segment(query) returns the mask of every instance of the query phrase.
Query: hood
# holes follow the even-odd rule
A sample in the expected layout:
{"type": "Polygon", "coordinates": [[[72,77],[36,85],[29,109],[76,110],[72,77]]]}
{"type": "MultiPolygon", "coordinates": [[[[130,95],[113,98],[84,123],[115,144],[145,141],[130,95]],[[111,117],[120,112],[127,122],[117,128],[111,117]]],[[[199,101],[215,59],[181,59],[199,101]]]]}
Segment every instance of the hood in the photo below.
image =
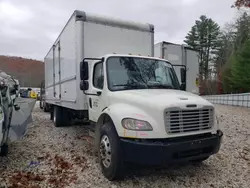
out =
{"type": "Polygon", "coordinates": [[[209,106],[213,106],[212,104],[205,99],[197,95],[187,92],[178,90],[168,89],[144,89],[140,90],[130,90],[113,92],[112,94],[112,98],[115,99],[119,100],[121,102],[136,104],[145,106],[149,105],[160,108],[173,107],[177,107],[175,106],[181,107],[182,105],[185,106],[188,104],[194,104],[198,106],[196,107],[209,106]]]}

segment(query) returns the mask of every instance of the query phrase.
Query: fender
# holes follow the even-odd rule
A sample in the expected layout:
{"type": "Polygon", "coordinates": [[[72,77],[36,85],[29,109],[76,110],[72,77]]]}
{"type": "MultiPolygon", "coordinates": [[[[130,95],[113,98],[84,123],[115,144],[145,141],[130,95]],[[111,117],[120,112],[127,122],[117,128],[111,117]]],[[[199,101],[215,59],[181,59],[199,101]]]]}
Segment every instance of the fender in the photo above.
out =
{"type": "MultiPolygon", "coordinates": [[[[123,118],[132,118],[147,121],[153,126],[153,125],[157,125],[157,122],[151,116],[141,109],[132,105],[123,103],[117,103],[105,108],[104,108],[96,124],[95,131],[95,138],[94,151],[97,152],[99,140],[100,138],[100,127],[107,121],[112,121],[113,125],[114,125],[116,130],[119,137],[130,138],[147,138],[149,134],[148,132],[146,133],[142,131],[136,131],[128,130],[123,128],[121,122],[123,118]]],[[[159,132],[156,130],[157,126],[154,126],[154,131],[159,132]]]]}
{"type": "Polygon", "coordinates": [[[114,104],[104,110],[103,113],[107,114],[112,120],[117,132],[118,136],[121,137],[135,137],[135,132],[137,131],[131,131],[123,128],[121,123],[122,119],[127,118],[132,118],[147,121],[152,124],[154,124],[154,119],[148,114],[143,110],[130,104],[118,103],[119,104],[114,104]]]}

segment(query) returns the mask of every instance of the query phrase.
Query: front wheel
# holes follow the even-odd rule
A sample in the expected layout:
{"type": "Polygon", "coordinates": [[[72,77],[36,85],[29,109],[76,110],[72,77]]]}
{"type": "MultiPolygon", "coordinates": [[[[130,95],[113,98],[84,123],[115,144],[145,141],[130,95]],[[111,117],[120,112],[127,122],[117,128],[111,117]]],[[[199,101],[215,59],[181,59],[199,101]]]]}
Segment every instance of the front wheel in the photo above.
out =
{"type": "Polygon", "coordinates": [[[120,140],[115,128],[112,124],[113,123],[107,123],[102,126],[100,130],[100,134],[99,153],[99,159],[102,171],[102,172],[107,179],[111,181],[123,178],[123,165],[124,167],[121,151],[120,144],[120,140]]]}
{"type": "Polygon", "coordinates": [[[199,158],[197,159],[192,161],[192,162],[197,163],[201,163],[209,158],[210,157],[201,157],[203,158],[199,158]]]}

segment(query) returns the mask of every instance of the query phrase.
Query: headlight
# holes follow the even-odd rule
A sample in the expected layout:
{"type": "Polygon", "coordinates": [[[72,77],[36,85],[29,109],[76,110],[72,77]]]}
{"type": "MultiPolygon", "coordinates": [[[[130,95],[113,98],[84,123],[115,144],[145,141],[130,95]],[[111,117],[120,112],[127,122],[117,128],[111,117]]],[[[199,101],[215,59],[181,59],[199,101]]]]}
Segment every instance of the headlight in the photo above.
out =
{"type": "Polygon", "coordinates": [[[122,120],[122,126],[126,129],[130,130],[143,131],[151,131],[153,130],[152,126],[148,122],[140,120],[130,118],[126,118],[122,120]]]}

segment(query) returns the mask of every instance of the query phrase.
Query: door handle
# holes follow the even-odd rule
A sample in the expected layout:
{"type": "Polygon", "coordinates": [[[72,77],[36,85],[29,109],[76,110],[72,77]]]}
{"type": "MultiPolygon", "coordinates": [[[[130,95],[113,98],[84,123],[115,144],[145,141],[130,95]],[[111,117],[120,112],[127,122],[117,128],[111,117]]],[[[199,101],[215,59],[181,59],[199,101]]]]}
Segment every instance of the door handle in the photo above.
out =
{"type": "Polygon", "coordinates": [[[92,100],[93,99],[89,98],[89,105],[91,109],[92,107],[92,100]]]}

